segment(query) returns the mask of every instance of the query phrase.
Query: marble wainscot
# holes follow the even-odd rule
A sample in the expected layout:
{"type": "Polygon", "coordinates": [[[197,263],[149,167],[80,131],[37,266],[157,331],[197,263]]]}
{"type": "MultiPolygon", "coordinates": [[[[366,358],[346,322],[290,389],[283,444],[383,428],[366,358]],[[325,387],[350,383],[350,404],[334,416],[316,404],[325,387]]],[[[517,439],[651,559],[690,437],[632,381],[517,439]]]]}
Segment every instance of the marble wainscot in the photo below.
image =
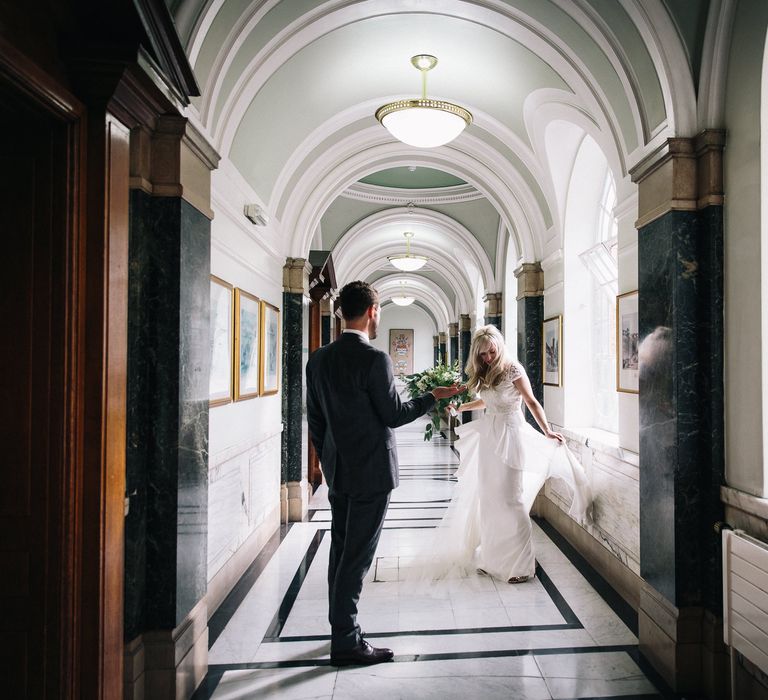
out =
{"type": "Polygon", "coordinates": [[[556,481],[547,483],[535,502],[534,511],[555,526],[635,610],[639,608],[641,587],[640,570],[639,478],[639,455],[618,446],[618,436],[604,431],[570,429],[552,426],[566,436],[568,446],[585,468],[593,493],[592,521],[579,524],[568,515],[571,499],[569,489],[556,481]]]}
{"type": "Polygon", "coordinates": [[[208,585],[207,600],[210,613],[215,611],[269,539],[280,526],[280,478],[281,428],[259,435],[248,441],[226,448],[211,456],[209,474],[209,513],[207,569],[208,585]]]}

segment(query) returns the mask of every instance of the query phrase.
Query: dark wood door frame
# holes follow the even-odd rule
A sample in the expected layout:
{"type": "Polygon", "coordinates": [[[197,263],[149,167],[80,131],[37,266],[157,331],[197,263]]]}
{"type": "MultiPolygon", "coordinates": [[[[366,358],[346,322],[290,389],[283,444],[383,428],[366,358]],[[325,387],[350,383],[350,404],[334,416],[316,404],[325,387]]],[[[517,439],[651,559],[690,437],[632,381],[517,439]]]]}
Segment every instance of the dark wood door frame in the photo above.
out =
{"type": "Polygon", "coordinates": [[[126,347],[125,324],[127,277],[127,227],[128,167],[127,130],[104,110],[100,119],[86,110],[83,102],[0,36],[0,85],[5,93],[15,95],[37,113],[60,124],[62,162],[53,163],[52,187],[56,190],[54,231],[57,245],[42,254],[62,256],[53,261],[62,318],[55,320],[61,332],[52,335],[48,351],[53,372],[49,388],[53,398],[60,397],[51,408],[46,429],[52,442],[45,468],[54,471],[53,488],[46,512],[36,515],[46,521],[47,541],[35,555],[44,558],[45,578],[42,593],[48,618],[35,671],[43,673],[41,697],[80,698],[118,698],[122,696],[123,542],[126,347]]]}

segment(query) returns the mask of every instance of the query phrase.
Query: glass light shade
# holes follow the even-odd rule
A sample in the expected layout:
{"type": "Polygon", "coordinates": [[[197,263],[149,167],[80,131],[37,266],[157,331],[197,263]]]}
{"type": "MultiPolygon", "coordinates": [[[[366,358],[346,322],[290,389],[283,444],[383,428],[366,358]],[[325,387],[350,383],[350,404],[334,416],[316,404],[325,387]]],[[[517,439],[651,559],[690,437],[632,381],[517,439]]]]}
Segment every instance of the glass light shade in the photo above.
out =
{"type": "Polygon", "coordinates": [[[424,256],[404,254],[388,256],[388,261],[399,270],[409,272],[419,270],[427,263],[427,258],[424,256]]]}
{"type": "Polygon", "coordinates": [[[392,299],[393,303],[400,306],[406,306],[411,304],[415,301],[414,297],[406,296],[393,296],[392,299]]]}
{"type": "Polygon", "coordinates": [[[379,110],[376,115],[385,128],[398,140],[408,145],[423,148],[431,148],[441,146],[455,139],[471,121],[471,114],[462,108],[447,102],[427,99],[404,100],[386,105],[379,110]]]}

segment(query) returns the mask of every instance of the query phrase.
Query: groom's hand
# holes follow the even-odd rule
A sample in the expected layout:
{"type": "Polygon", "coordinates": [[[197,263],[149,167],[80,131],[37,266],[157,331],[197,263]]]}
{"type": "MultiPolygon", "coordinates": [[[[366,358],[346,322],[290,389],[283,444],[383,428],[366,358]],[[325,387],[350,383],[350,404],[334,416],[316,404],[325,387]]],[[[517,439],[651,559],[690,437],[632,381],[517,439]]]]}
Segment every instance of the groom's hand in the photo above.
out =
{"type": "Polygon", "coordinates": [[[436,400],[439,400],[452,397],[459,393],[463,392],[466,388],[465,384],[461,386],[454,384],[447,387],[437,387],[431,390],[431,392],[436,400]]]}

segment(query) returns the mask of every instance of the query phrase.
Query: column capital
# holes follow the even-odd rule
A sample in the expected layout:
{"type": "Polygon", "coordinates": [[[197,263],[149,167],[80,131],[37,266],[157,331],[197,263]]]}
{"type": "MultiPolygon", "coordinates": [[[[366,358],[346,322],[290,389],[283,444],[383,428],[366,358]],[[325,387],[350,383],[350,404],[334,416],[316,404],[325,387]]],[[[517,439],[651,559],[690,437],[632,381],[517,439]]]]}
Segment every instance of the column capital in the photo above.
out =
{"type": "Polygon", "coordinates": [[[449,336],[452,337],[456,337],[458,334],[458,329],[459,325],[457,321],[453,323],[449,323],[449,336]]]}
{"type": "Polygon", "coordinates": [[[439,335],[434,335],[433,338],[433,344],[436,348],[439,344],[439,339],[440,341],[439,335]]]}
{"type": "Polygon", "coordinates": [[[668,139],[630,170],[632,182],[638,184],[638,216],[636,227],[641,228],[671,211],[695,211],[711,205],[723,205],[723,162],[722,155],[725,144],[725,130],[709,129],[692,138],[677,137],[668,139]]]}
{"type": "Polygon", "coordinates": [[[185,118],[176,114],[159,114],[151,124],[140,124],[132,128],[130,143],[130,188],[142,190],[153,196],[173,196],[182,197],[209,219],[214,218],[211,206],[211,171],[217,169],[220,157],[202,133],[185,118]]]}
{"type": "Polygon", "coordinates": [[[439,343],[441,344],[445,344],[447,339],[447,334],[444,332],[439,332],[438,339],[439,337],[439,343]]]}
{"type": "Polygon", "coordinates": [[[302,294],[309,297],[309,277],[312,270],[312,267],[308,260],[301,258],[287,258],[286,263],[283,268],[283,291],[291,293],[302,294]]]}
{"type": "Polygon", "coordinates": [[[532,263],[524,263],[513,272],[518,281],[517,300],[527,297],[543,296],[544,288],[544,275],[541,263],[537,261],[532,263]]]}
{"type": "Polygon", "coordinates": [[[492,292],[485,295],[483,299],[485,303],[485,316],[502,316],[502,292],[492,292]]]}
{"type": "Polygon", "coordinates": [[[469,314],[460,314],[459,330],[463,332],[467,332],[471,331],[471,318],[469,314]]]}

